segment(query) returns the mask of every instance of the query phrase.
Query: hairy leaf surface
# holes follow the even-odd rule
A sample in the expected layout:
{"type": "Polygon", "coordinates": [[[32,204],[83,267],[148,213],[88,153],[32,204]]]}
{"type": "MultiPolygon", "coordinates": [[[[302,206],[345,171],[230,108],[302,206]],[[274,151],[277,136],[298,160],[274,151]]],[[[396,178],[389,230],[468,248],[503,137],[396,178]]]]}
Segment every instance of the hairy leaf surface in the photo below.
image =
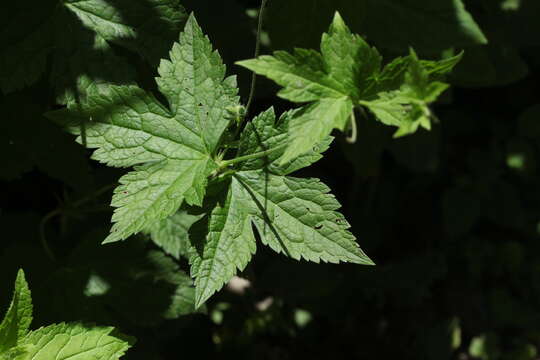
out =
{"type": "Polygon", "coordinates": [[[113,360],[119,359],[127,350],[130,346],[128,342],[117,337],[112,334],[114,328],[110,327],[87,327],[81,324],[75,323],[62,323],[44,327],[29,333],[21,346],[26,352],[23,356],[16,357],[15,359],[20,360],[32,359],[33,360],[46,360],[53,359],[57,360],[78,359],[113,360]]]}
{"type": "Polygon", "coordinates": [[[337,211],[340,207],[334,196],[329,193],[330,189],[317,179],[303,179],[291,177],[277,176],[258,171],[245,171],[235,174],[232,186],[245,193],[244,197],[249,198],[250,215],[259,232],[262,242],[278,252],[283,253],[297,260],[302,258],[311,261],[318,262],[322,261],[336,263],[341,261],[362,264],[374,264],[356,244],[355,237],[347,230],[350,226],[343,216],[337,211]]]}
{"type": "Polygon", "coordinates": [[[333,138],[329,136],[324,140],[315,146],[309,151],[282,165],[280,165],[278,160],[283,154],[288,143],[288,138],[287,133],[292,119],[294,119],[302,110],[295,110],[286,112],[277,121],[272,107],[266,111],[262,113],[247,124],[242,134],[239,145],[238,156],[243,156],[264,151],[272,151],[267,156],[248,160],[239,164],[237,169],[244,170],[252,170],[263,169],[277,175],[286,175],[305,167],[309,166],[322,158],[322,153],[327,150],[333,138]]]}
{"type": "MultiPolygon", "coordinates": [[[[317,262],[351,262],[361,264],[374,264],[359,247],[353,235],[348,231],[349,225],[342,215],[337,211],[340,206],[333,196],[328,193],[330,189],[316,179],[303,179],[271,174],[263,170],[244,170],[234,174],[230,182],[226,198],[216,202],[207,219],[199,224],[202,228],[192,232],[207,236],[193,243],[191,260],[191,273],[195,279],[197,306],[201,304],[217,291],[236,274],[237,270],[243,270],[256,250],[252,225],[257,228],[261,241],[276,251],[297,260],[302,259],[317,262]]],[[[271,116],[272,112],[268,111],[259,117],[271,116]]]]}
{"type": "Polygon", "coordinates": [[[191,275],[195,277],[196,297],[196,307],[200,306],[204,302],[235,275],[237,270],[243,270],[251,259],[256,249],[255,240],[251,227],[251,222],[248,215],[245,194],[237,192],[239,189],[231,186],[228,190],[226,196],[222,201],[218,201],[208,216],[205,225],[206,238],[200,243],[194,245],[190,259],[191,267],[191,275]]]}
{"type": "Polygon", "coordinates": [[[73,105],[49,115],[64,123],[72,133],[79,135],[78,142],[86,142],[88,147],[97,149],[94,153],[93,158],[109,165],[125,167],[136,165],[134,170],[120,179],[121,186],[116,189],[112,204],[116,209],[112,219],[115,224],[105,243],[121,240],[175,213],[184,201],[194,205],[202,205],[208,176],[216,167],[214,159],[222,135],[229,123],[226,108],[238,105],[235,77],[224,78],[225,68],[217,52],[213,51],[209,40],[203,34],[193,15],[188,21],[179,43],[175,43],[170,53],[170,60],[163,60],[158,70],[160,75],[157,79],[159,88],[169,101],[170,109],[162,105],[150,94],[134,86],[110,86],[89,97],[87,102],[79,106],[73,105]],[[83,139],[80,126],[83,119],[89,119],[83,139]]]}

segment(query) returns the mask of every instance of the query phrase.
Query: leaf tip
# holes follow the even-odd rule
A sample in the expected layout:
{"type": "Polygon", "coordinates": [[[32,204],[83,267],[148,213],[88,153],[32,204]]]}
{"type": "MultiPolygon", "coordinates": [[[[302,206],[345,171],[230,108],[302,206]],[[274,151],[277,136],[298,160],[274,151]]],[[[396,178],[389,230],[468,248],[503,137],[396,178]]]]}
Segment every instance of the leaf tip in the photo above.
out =
{"type": "Polygon", "coordinates": [[[339,12],[340,11],[335,11],[333,18],[332,25],[332,27],[341,28],[346,28],[345,22],[339,12]]]}
{"type": "Polygon", "coordinates": [[[113,229],[109,235],[105,238],[101,244],[102,245],[110,244],[116,242],[123,240],[123,237],[120,235],[114,232],[115,230],[113,229]]]}

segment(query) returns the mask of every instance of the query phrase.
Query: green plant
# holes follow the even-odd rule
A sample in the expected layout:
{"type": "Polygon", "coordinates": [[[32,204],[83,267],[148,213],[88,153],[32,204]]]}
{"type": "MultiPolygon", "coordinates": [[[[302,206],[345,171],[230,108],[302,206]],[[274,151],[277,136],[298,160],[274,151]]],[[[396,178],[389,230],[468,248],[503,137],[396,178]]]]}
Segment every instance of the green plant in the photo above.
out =
{"type": "Polygon", "coordinates": [[[118,359],[123,355],[133,342],[122,335],[117,335],[113,327],[99,327],[77,323],[66,323],[54,324],[34,330],[29,330],[32,320],[33,308],[31,294],[23,272],[21,269],[17,276],[11,304],[3,320],[0,324],[0,359],[11,360],[21,360],[32,359],[37,360],[60,359],[70,359],[76,357],[83,359],[109,360],[118,359]]]}
{"type": "MultiPolygon", "coordinates": [[[[449,72],[461,56],[439,61],[420,61],[412,50],[410,56],[395,59],[381,70],[381,56],[358,36],[351,33],[337,12],[333,22],[321,42],[322,55],[314,51],[297,49],[293,55],[282,52],[238,63],[277,81],[284,88],[279,95],[290,101],[315,103],[285,113],[277,120],[272,107],[248,122],[238,98],[235,77],[225,77],[225,66],[191,14],[179,42],[174,44],[168,59],[161,61],[156,82],[169,107],[162,104],[151,94],[135,86],[105,86],[88,93],[85,101],[47,115],[62,124],[89,148],[94,149],[93,159],[114,167],[134,167],[134,171],[123,176],[111,203],[116,209],[112,219],[114,225],[104,243],[116,242],[142,231],[159,232],[161,227],[174,226],[174,222],[189,222],[190,242],[183,249],[191,264],[191,274],[195,279],[197,308],[248,264],[256,248],[254,225],[262,243],[295,259],[331,262],[373,263],[359,248],[346,220],[338,211],[340,205],[329,192],[329,188],[317,179],[300,179],[288,175],[319,160],[332,141],[330,133],[333,128],[356,127],[354,109],[367,107],[382,123],[399,127],[396,137],[414,132],[420,126],[430,129],[431,114],[428,107],[448,86],[433,79],[449,72]],[[227,156],[232,148],[236,156],[227,156]]],[[[189,238],[182,230],[174,236],[189,238]]]]}
{"type": "MultiPolygon", "coordinates": [[[[181,357],[250,359],[324,358],[533,360],[540,347],[540,263],[537,258],[540,208],[538,98],[540,59],[539,3],[531,0],[226,0],[46,0],[34,2],[6,1],[0,7],[0,230],[0,280],[8,291],[0,291],[0,308],[9,308],[13,277],[23,268],[32,286],[33,328],[111,330],[86,324],[108,325],[138,338],[137,345],[124,354],[126,359],[160,360],[181,357]]],[[[0,357],[29,357],[17,344],[0,357]]]]}

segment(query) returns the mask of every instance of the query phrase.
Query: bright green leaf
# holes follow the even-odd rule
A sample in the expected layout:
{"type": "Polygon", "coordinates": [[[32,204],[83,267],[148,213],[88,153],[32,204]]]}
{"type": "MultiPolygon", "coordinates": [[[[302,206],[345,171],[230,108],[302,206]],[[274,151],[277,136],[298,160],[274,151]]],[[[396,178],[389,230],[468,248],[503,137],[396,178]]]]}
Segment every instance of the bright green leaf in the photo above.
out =
{"type": "MultiPolygon", "coordinates": [[[[380,121],[387,125],[399,127],[394,136],[397,137],[407,135],[415,132],[420,126],[428,130],[431,129],[431,111],[428,105],[432,103],[448,88],[448,85],[439,81],[433,81],[430,77],[430,72],[423,65],[412,49],[408,63],[408,67],[404,75],[403,83],[398,90],[384,92],[380,92],[375,100],[363,101],[359,102],[364,106],[367,107],[380,121]]],[[[434,62],[428,63],[431,69],[431,73],[439,75],[449,71],[451,67],[457,63],[457,60],[441,63],[434,62]]]]}
{"type": "Polygon", "coordinates": [[[382,67],[382,59],[376,49],[370,47],[360,36],[352,34],[340,15],[336,13],[328,32],[323,34],[321,42],[321,53],[311,50],[297,49],[291,54],[281,51],[275,52],[273,56],[262,56],[256,59],[241,61],[238,64],[275,81],[284,88],[277,94],[282,98],[299,103],[311,102],[293,115],[288,129],[289,143],[281,159],[282,165],[311,150],[313,146],[324,140],[334,128],[344,131],[354,118],[354,107],[365,106],[384,124],[399,127],[396,137],[415,132],[419,126],[429,129],[431,114],[428,107],[448,86],[444,83],[432,80],[449,72],[460,59],[460,55],[446,60],[438,61],[420,61],[412,50],[408,57],[397,58],[382,67]]]}
{"type": "Polygon", "coordinates": [[[234,76],[224,79],[225,69],[217,52],[213,51],[209,40],[203,34],[195,19],[192,15],[180,37],[180,42],[174,44],[170,54],[170,60],[162,60],[159,70],[158,86],[169,102],[170,110],[158,102],[153,96],[134,86],[110,86],[91,96],[80,106],[72,105],[65,109],[50,113],[50,117],[64,123],[72,133],[79,135],[78,141],[96,149],[93,158],[109,165],[126,167],[136,165],[135,170],[123,176],[112,200],[112,205],[117,208],[112,219],[114,223],[111,233],[105,242],[112,242],[124,239],[175,213],[184,201],[193,205],[201,205],[204,197],[207,178],[216,168],[214,159],[222,135],[231,120],[226,109],[238,105],[237,89],[234,76]],[[85,138],[81,132],[81,123],[86,122],[85,138]]]}
{"type": "Polygon", "coordinates": [[[293,115],[289,125],[289,143],[285,152],[280,160],[281,166],[291,161],[311,150],[317,144],[323,141],[331,132],[333,128],[344,130],[351,119],[353,108],[353,104],[351,100],[346,97],[335,99],[323,99],[308,106],[293,115]]]}
{"type": "Polygon", "coordinates": [[[61,323],[38,329],[29,333],[25,338],[21,346],[26,350],[25,354],[15,358],[18,360],[48,360],[52,359],[59,360],[79,358],[84,359],[107,360],[115,360],[120,358],[127,350],[131,345],[127,342],[114,335],[112,327],[87,327],[81,324],[75,323],[61,323]]]}
{"type": "Polygon", "coordinates": [[[324,140],[334,127],[343,131],[350,120],[355,101],[365,96],[373,82],[372,75],[380,70],[381,58],[377,51],[369,46],[360,36],[352,34],[337,12],[329,31],[322,36],[320,54],[312,50],[296,49],[292,55],[282,51],[275,52],[273,56],[262,56],[257,59],[241,61],[238,64],[275,81],[284,87],[278,94],[281,98],[300,103],[315,101],[301,113],[297,113],[289,126],[290,144],[281,161],[283,164],[308,151],[316,144],[324,140]]]}
{"type": "Polygon", "coordinates": [[[23,270],[19,270],[15,283],[15,288],[10,306],[0,326],[0,358],[3,353],[20,343],[27,333],[32,320],[32,313],[33,309],[32,304],[31,294],[27,284],[23,270]]]}
{"type": "Polygon", "coordinates": [[[279,149],[272,152],[266,157],[251,159],[239,164],[238,169],[243,170],[252,170],[263,169],[277,175],[286,175],[308,166],[322,158],[322,153],[327,150],[333,138],[329,136],[322,142],[314,146],[312,150],[291,160],[283,165],[280,165],[278,161],[284,152],[289,140],[287,134],[288,130],[291,125],[291,120],[295,119],[295,115],[301,112],[301,110],[295,110],[286,112],[276,121],[274,110],[271,108],[256,117],[246,125],[241,137],[237,156],[239,157],[273,149],[279,149]]]}
{"type": "Polygon", "coordinates": [[[269,246],[276,251],[298,260],[302,258],[311,261],[318,262],[322,261],[336,263],[341,261],[372,265],[373,263],[363,252],[356,243],[355,238],[348,230],[350,226],[343,216],[337,211],[340,207],[334,196],[327,193],[331,190],[317,179],[304,179],[266,174],[260,171],[243,171],[234,175],[232,184],[233,192],[243,193],[242,197],[248,199],[251,218],[257,228],[263,243],[269,246]]]}

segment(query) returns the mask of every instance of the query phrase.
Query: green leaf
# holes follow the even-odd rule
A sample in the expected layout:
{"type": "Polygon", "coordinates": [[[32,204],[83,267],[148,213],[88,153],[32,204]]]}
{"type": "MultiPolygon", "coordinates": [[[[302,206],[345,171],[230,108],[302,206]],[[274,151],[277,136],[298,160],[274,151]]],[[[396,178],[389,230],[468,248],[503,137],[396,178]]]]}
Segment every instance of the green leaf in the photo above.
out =
{"type": "Polygon", "coordinates": [[[162,56],[166,54],[180,27],[186,20],[187,14],[178,0],[149,0],[141,1],[119,0],[108,2],[97,0],[64,0],[64,6],[76,15],[83,25],[101,36],[105,40],[122,45],[140,53],[152,64],[158,64],[162,56]]]}
{"type": "Polygon", "coordinates": [[[12,2],[3,7],[3,13],[9,14],[0,31],[0,39],[4,47],[0,51],[0,88],[5,94],[36,82],[42,75],[49,59],[52,73],[50,80],[56,89],[61,103],[77,100],[76,91],[81,99],[86,93],[85,83],[105,81],[119,83],[129,82],[134,76],[129,65],[114,54],[107,42],[118,44],[139,53],[153,65],[157,64],[160,58],[165,55],[188,16],[178,0],[150,0],[140,1],[118,0],[111,2],[96,0],[67,0],[63,1],[45,0],[38,2],[12,2]],[[100,61],[88,61],[91,57],[100,61]]]}
{"type": "Polygon", "coordinates": [[[15,288],[10,306],[0,326],[0,355],[20,343],[27,333],[32,320],[32,312],[33,310],[31,294],[22,269],[18,272],[15,284],[15,288]]]}
{"type": "MultiPolygon", "coordinates": [[[[209,215],[193,226],[190,233],[199,235],[192,238],[191,276],[195,277],[196,297],[197,306],[201,305],[235,275],[238,270],[243,270],[255,252],[256,248],[252,225],[256,227],[263,243],[276,251],[298,260],[302,258],[313,262],[351,262],[361,264],[374,264],[358,246],[353,235],[348,231],[349,225],[342,215],[336,211],[340,206],[333,196],[328,194],[329,188],[316,179],[303,179],[274,175],[261,170],[245,170],[234,173],[225,196],[208,202],[205,208],[210,208],[209,215]]],[[[258,118],[272,117],[272,111],[268,110],[258,118]]]]}
{"type": "Polygon", "coordinates": [[[204,233],[207,233],[206,238],[195,243],[191,253],[190,261],[191,267],[191,274],[195,279],[195,289],[196,307],[200,306],[236,274],[237,269],[243,270],[251,259],[256,249],[255,241],[246,207],[245,194],[238,191],[239,189],[231,185],[223,200],[217,202],[206,219],[204,233]]]}
{"type": "Polygon", "coordinates": [[[271,107],[270,109],[262,113],[247,124],[241,136],[237,156],[240,157],[274,149],[279,149],[276,151],[272,151],[268,156],[260,158],[250,159],[239,164],[237,168],[240,170],[252,170],[263,169],[277,175],[286,175],[308,166],[322,158],[322,153],[327,150],[333,139],[329,135],[325,140],[314,146],[312,150],[291,160],[291,161],[280,166],[278,159],[282,156],[289,141],[287,134],[291,121],[302,110],[296,110],[285,112],[277,122],[274,111],[271,107]]]}
{"type": "Polygon", "coordinates": [[[233,193],[244,193],[240,196],[250,201],[243,206],[249,209],[252,220],[260,235],[262,242],[276,251],[298,260],[302,258],[311,261],[337,263],[341,261],[362,264],[373,265],[373,263],[358,246],[353,235],[348,231],[349,225],[342,215],[337,211],[340,207],[334,196],[327,193],[331,190],[317,179],[304,179],[274,175],[258,171],[243,171],[235,174],[232,183],[233,193]]]}
{"type": "Polygon", "coordinates": [[[178,259],[182,256],[187,256],[191,244],[188,231],[191,226],[203,216],[201,215],[194,215],[183,209],[181,209],[177,212],[169,217],[151,225],[147,230],[153,242],[164,250],[168,254],[178,259]]]}
{"type": "Polygon", "coordinates": [[[133,171],[123,176],[112,200],[112,205],[117,208],[112,219],[114,223],[111,233],[104,242],[112,242],[124,239],[175,213],[185,200],[190,205],[202,205],[208,176],[216,169],[215,157],[220,140],[230,121],[226,108],[238,105],[235,77],[224,78],[226,70],[217,52],[213,51],[209,40],[203,34],[195,19],[192,15],[188,21],[178,43],[174,44],[170,54],[170,60],[163,60],[158,70],[160,75],[157,81],[160,90],[169,102],[170,110],[162,105],[150,94],[134,86],[109,86],[92,95],[80,106],[73,105],[47,115],[62,123],[74,134],[81,135],[81,124],[86,121],[85,137],[79,136],[78,141],[82,143],[85,138],[88,148],[97,148],[92,157],[110,166],[128,167],[136,165],[133,171]]]}
{"type": "Polygon", "coordinates": [[[49,299],[42,309],[52,320],[59,317],[87,321],[93,321],[106,324],[120,321],[142,327],[155,326],[167,319],[177,319],[181,316],[195,312],[195,290],[191,277],[179,267],[178,262],[160,250],[154,248],[145,237],[137,236],[126,242],[120,242],[104,246],[99,245],[104,230],[90,233],[72,253],[66,266],[61,269],[48,278],[46,284],[39,288],[43,293],[36,293],[49,299]],[[62,287],[54,286],[62,282],[62,287]]]}
{"type": "Polygon", "coordinates": [[[277,94],[282,98],[299,103],[311,102],[292,116],[288,129],[289,137],[289,144],[281,159],[282,165],[311,150],[314,145],[322,141],[335,129],[344,131],[354,118],[354,106],[366,106],[385,124],[399,127],[398,136],[414,132],[420,125],[426,128],[430,127],[430,112],[426,105],[435,100],[448,86],[444,83],[433,81],[430,77],[441,76],[447,73],[459,60],[460,56],[438,62],[420,61],[412,50],[408,57],[397,58],[382,67],[382,59],[376,49],[370,47],[359,35],[353,35],[337,12],[328,32],[323,34],[321,42],[321,53],[311,50],[297,49],[291,54],[281,51],[275,52],[273,56],[262,56],[256,59],[241,61],[238,64],[275,81],[284,88],[277,94]]]}
{"type": "MultiPolygon", "coordinates": [[[[359,101],[362,105],[367,107],[382,122],[387,125],[396,126],[399,128],[393,137],[398,137],[413,133],[421,126],[427,130],[431,130],[431,111],[429,108],[429,104],[434,102],[449,86],[444,83],[430,79],[430,72],[424,68],[422,64],[412,49],[409,58],[409,65],[404,77],[404,82],[398,90],[380,92],[375,100],[359,101]]],[[[442,74],[448,71],[457,61],[443,63],[429,63],[432,74],[442,74]]]]}
{"type": "Polygon", "coordinates": [[[15,358],[18,360],[47,360],[54,359],[58,360],[78,358],[84,359],[107,360],[112,360],[119,359],[131,345],[126,341],[113,334],[114,327],[87,327],[81,324],[75,323],[62,323],[44,327],[29,333],[25,338],[21,346],[26,350],[25,354],[15,358]]]}
{"type": "Polygon", "coordinates": [[[331,132],[334,127],[343,131],[346,127],[351,118],[353,110],[353,103],[348,97],[343,97],[338,99],[323,99],[308,106],[293,115],[289,127],[289,144],[279,163],[283,165],[289,162],[311,150],[316,144],[322,142],[331,132]]]}
{"type": "Polygon", "coordinates": [[[333,128],[344,130],[351,117],[355,101],[357,101],[368,93],[374,72],[379,72],[381,58],[377,51],[369,46],[360,36],[351,33],[337,12],[328,32],[321,39],[321,54],[312,50],[296,49],[292,55],[282,51],[275,52],[273,56],[262,56],[257,59],[241,61],[237,63],[259,74],[266,76],[284,87],[278,94],[282,98],[295,102],[303,103],[314,101],[303,113],[297,113],[289,126],[290,144],[281,161],[283,164],[308,151],[316,144],[324,140],[330,133],[333,128]],[[361,89],[357,84],[364,84],[361,89]]]}
{"type": "Polygon", "coordinates": [[[420,60],[422,67],[427,71],[429,75],[445,75],[449,74],[460,61],[462,61],[464,55],[463,51],[456,55],[447,57],[443,59],[438,61],[426,60],[420,60]]]}

